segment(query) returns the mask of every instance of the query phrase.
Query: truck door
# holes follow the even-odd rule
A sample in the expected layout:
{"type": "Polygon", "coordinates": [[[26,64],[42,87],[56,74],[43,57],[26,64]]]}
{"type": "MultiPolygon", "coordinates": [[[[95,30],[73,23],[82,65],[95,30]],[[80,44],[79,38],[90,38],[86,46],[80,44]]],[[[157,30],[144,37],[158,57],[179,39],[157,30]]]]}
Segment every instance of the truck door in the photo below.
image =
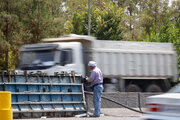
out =
{"type": "Polygon", "coordinates": [[[64,71],[68,71],[68,72],[72,71],[76,71],[74,72],[80,74],[84,76],[84,67],[83,60],[82,47],[79,45],[80,46],[76,45],[78,46],[74,46],[74,48],[65,48],[61,49],[60,56],[60,64],[62,67],[61,69],[64,71]]]}
{"type": "Polygon", "coordinates": [[[62,71],[70,72],[71,71],[75,71],[76,67],[74,66],[76,66],[74,61],[73,54],[73,49],[69,48],[65,48],[60,51],[60,56],[59,60],[61,68],[59,69],[62,71]]]}
{"type": "Polygon", "coordinates": [[[61,51],[60,64],[63,66],[68,65],[73,63],[72,53],[72,49],[68,48],[70,49],[64,49],[61,51]]]}

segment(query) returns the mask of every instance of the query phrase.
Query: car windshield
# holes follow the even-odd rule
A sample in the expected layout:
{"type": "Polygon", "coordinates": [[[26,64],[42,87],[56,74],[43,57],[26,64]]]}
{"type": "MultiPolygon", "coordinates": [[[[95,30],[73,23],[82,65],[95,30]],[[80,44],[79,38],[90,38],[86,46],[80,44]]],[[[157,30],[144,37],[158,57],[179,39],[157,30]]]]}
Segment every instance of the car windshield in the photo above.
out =
{"type": "Polygon", "coordinates": [[[21,65],[34,64],[32,65],[37,64],[50,61],[54,61],[54,57],[55,51],[50,50],[52,51],[47,50],[49,51],[32,51],[22,52],[21,57],[21,64],[20,62],[21,65]]]}
{"type": "Polygon", "coordinates": [[[168,91],[168,93],[180,93],[180,84],[177,84],[177,85],[168,91]]]}

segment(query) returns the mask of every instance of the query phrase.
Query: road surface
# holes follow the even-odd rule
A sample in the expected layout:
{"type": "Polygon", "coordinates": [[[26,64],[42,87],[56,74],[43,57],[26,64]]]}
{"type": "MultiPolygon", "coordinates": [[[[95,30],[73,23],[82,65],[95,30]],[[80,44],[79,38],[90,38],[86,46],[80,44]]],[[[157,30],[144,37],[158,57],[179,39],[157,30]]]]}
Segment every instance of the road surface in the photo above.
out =
{"type": "Polygon", "coordinates": [[[53,118],[46,118],[46,116],[43,117],[38,119],[14,119],[17,120],[141,120],[141,118],[143,115],[143,114],[135,112],[132,111],[124,108],[102,108],[101,111],[104,115],[101,115],[103,116],[97,118],[91,117],[83,117],[79,118],[75,117],[69,117],[53,118]]]}
{"type": "Polygon", "coordinates": [[[14,119],[17,120],[141,120],[141,118],[139,117],[102,117],[104,118],[101,117],[99,118],[51,118],[41,119],[43,118],[39,119],[14,119]]]}

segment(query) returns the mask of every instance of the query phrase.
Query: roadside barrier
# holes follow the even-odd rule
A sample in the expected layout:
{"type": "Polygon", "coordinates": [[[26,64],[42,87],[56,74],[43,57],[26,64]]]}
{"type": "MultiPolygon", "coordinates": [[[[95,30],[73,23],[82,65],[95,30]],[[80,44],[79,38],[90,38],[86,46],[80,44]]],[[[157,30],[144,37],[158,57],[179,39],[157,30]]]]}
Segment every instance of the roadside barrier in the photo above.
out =
{"type": "MultiPolygon", "coordinates": [[[[133,111],[136,112],[141,113],[145,113],[142,111],[140,111],[129,107],[121,103],[119,103],[119,102],[109,98],[102,95],[102,97],[101,95],[102,99],[105,99],[109,101],[119,105],[123,107],[133,111]]],[[[93,95],[93,93],[91,92],[85,91],[85,94],[93,95]]]]}
{"type": "MultiPolygon", "coordinates": [[[[53,76],[49,76],[45,74],[41,73],[29,74],[24,73],[21,75],[17,75],[14,73],[5,72],[1,72],[0,77],[0,90],[3,91],[8,91],[12,92],[12,102],[13,116],[15,119],[24,118],[39,118],[43,116],[50,117],[58,117],[71,116],[71,117],[77,114],[85,113],[86,112],[85,105],[86,105],[85,101],[83,85],[81,81],[82,77],[79,75],[68,73],[62,72],[64,73],[57,73],[53,76]]],[[[1,119],[4,120],[6,119],[1,119]]]]}

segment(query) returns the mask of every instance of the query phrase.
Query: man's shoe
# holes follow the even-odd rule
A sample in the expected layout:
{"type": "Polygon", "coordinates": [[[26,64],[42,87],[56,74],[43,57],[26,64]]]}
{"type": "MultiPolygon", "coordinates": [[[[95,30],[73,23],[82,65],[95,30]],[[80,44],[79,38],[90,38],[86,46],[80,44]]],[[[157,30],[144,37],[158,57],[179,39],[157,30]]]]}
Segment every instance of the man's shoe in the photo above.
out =
{"type": "Polygon", "coordinates": [[[100,117],[100,115],[88,115],[91,117],[100,117]]]}

